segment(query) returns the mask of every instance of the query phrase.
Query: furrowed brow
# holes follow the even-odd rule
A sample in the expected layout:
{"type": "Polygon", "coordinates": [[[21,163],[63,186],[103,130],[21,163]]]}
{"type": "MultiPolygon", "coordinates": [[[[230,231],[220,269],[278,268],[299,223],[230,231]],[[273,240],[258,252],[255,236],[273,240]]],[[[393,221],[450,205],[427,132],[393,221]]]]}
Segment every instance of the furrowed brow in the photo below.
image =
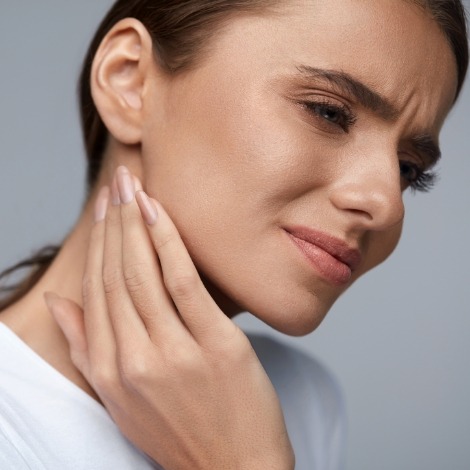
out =
{"type": "MultiPolygon", "coordinates": [[[[393,121],[397,119],[399,115],[399,110],[388,100],[377,92],[348,74],[340,71],[323,69],[303,65],[296,67],[303,77],[312,80],[325,80],[331,85],[355,98],[363,107],[376,113],[385,120],[389,121],[393,121]]],[[[423,155],[429,164],[429,166],[433,166],[441,159],[441,151],[438,145],[432,136],[428,134],[421,134],[410,139],[411,143],[417,152],[423,155]]]]}
{"type": "Polygon", "coordinates": [[[315,80],[321,79],[329,82],[332,86],[337,88],[355,98],[363,107],[376,113],[385,120],[389,121],[393,121],[398,118],[399,112],[387,99],[366,85],[344,72],[332,70],[327,70],[304,65],[296,67],[302,76],[308,79],[315,80]]]}

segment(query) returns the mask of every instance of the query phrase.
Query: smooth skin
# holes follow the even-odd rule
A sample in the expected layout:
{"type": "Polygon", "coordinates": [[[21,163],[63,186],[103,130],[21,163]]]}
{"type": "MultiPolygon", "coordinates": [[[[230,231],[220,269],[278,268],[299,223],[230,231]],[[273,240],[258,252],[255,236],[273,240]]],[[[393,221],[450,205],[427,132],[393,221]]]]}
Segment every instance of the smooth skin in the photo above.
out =
{"type": "Polygon", "coordinates": [[[135,192],[135,182],[126,167],[117,168],[111,199],[107,186],[101,191],[96,202],[95,223],[91,233],[83,286],[83,310],[77,305],[47,296],[51,310],[69,340],[74,363],[93,387],[114,420],[130,440],[136,443],[166,469],[287,469],[294,468],[294,459],[278,398],[270,381],[245,335],[219,308],[207,291],[174,225],[161,205],[141,191],[135,192]],[[106,219],[102,211],[110,198],[106,219]],[[218,444],[214,453],[214,439],[218,444]],[[129,427],[129,414],[133,417],[129,427]]]}
{"type": "MultiPolygon", "coordinates": [[[[80,220],[51,268],[28,295],[2,314],[2,320],[41,356],[107,407],[137,446],[148,451],[165,441],[159,430],[173,424],[175,442],[185,445],[185,458],[194,463],[223,459],[251,457],[255,449],[265,456],[274,455],[285,469],[291,465],[284,424],[271,387],[242,334],[227,321],[210,322],[222,312],[229,318],[246,309],[277,330],[296,336],[316,329],[338,296],[361,275],[387,258],[398,243],[404,215],[402,194],[419,171],[428,171],[433,159],[414,144],[422,135],[437,144],[439,131],[453,103],[457,83],[455,61],[447,41],[434,21],[412,2],[392,0],[285,1],[275,14],[234,17],[214,38],[210,48],[196,67],[176,77],[168,76],[154,59],[150,36],[139,22],[130,18],[119,23],[107,35],[95,58],[91,79],[93,98],[110,135],[101,178],[80,220]],[[173,256],[196,268],[205,287],[193,276],[180,278],[192,302],[180,313],[174,290],[165,283],[165,268],[159,273],[155,253],[160,257],[158,242],[145,270],[149,277],[139,281],[153,294],[138,303],[135,286],[114,294],[128,296],[125,304],[107,297],[93,328],[81,293],[87,257],[100,252],[90,235],[106,224],[94,224],[93,208],[101,187],[112,186],[115,170],[123,164],[138,178],[149,197],[159,201],[163,216],[158,221],[176,228],[183,243],[173,256]],[[361,252],[362,261],[346,286],[333,285],[311,266],[290,241],[284,228],[299,224],[334,236],[361,252]],[[185,385],[195,373],[207,387],[193,391],[196,395],[160,393],[162,376],[148,373],[150,360],[171,356],[151,340],[164,298],[182,317],[193,320],[175,362],[168,370],[181,371],[173,380],[185,385]],[[212,345],[194,358],[184,352],[202,346],[193,331],[195,324],[207,332],[208,344],[216,345],[234,333],[232,346],[223,363],[233,374],[226,376],[212,345]],[[381,99],[365,103],[344,84],[311,73],[312,68],[352,77],[381,99]],[[71,343],[72,362],[67,342],[43,302],[43,292],[52,291],[74,302],[56,300],[57,317],[71,343]],[[134,334],[149,338],[138,355],[124,358],[118,352],[131,343],[134,334]],[[217,437],[222,407],[226,433],[233,431],[234,446],[227,450],[217,437]],[[262,421],[271,424],[269,443],[259,443],[262,421]],[[253,415],[252,400],[273,405],[253,415]],[[94,362],[102,354],[114,373],[94,362]],[[107,400],[117,381],[127,385],[107,400]],[[237,434],[254,430],[249,442],[237,434]],[[194,426],[194,435],[188,436],[183,429],[194,426]],[[238,376],[252,382],[240,386],[238,376]],[[118,317],[126,328],[114,327],[118,317]],[[186,366],[195,360],[201,369],[186,366]],[[150,390],[160,397],[153,403],[150,390]],[[78,321],[83,307],[84,323],[78,321]],[[149,420],[137,420],[144,413],[149,420]]],[[[124,218],[120,236],[115,221],[113,237],[103,239],[103,260],[118,259],[127,234],[135,230],[145,238],[135,219],[124,218]]],[[[166,314],[175,328],[165,323],[169,344],[176,344],[173,335],[184,334],[172,307],[166,314]]],[[[116,266],[101,273],[106,286],[114,279],[118,287],[126,277],[116,266]]],[[[154,457],[168,463],[175,459],[174,448],[161,446],[154,457]]],[[[139,256],[137,243],[128,243],[133,253],[139,256]]],[[[111,206],[105,223],[116,209],[111,206]]]]}
{"type": "MultiPolygon", "coordinates": [[[[176,77],[169,77],[155,65],[147,32],[131,21],[119,24],[104,43],[96,57],[93,74],[93,96],[107,127],[118,142],[138,146],[125,162],[142,181],[150,196],[162,202],[170,214],[199,270],[228,316],[247,310],[278,330],[293,335],[307,334],[316,328],[338,296],[361,275],[387,258],[398,244],[404,213],[402,193],[410,182],[400,174],[400,164],[415,165],[424,172],[432,165],[426,156],[411,146],[417,136],[428,134],[435,140],[456,93],[455,59],[438,26],[417,7],[406,2],[338,1],[302,2],[262,17],[247,16],[234,19],[217,37],[206,58],[195,69],[176,77]],[[361,252],[362,262],[346,286],[332,285],[308,265],[286,235],[285,226],[302,225],[336,237],[361,252]],[[390,102],[393,112],[367,109],[348,90],[323,80],[309,78],[299,72],[301,65],[347,73],[390,102]],[[340,117],[329,118],[332,107],[349,109],[356,122],[345,130],[340,117]]],[[[119,154],[121,147],[110,144],[110,153],[119,154]]]]}

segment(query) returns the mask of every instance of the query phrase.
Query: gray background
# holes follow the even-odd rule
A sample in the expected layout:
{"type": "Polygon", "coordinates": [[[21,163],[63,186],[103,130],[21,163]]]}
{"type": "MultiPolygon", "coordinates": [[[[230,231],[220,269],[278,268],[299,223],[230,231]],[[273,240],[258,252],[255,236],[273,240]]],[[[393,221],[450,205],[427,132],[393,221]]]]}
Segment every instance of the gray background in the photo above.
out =
{"type": "MultiPolygon", "coordinates": [[[[461,470],[470,469],[470,340],[470,304],[469,300],[470,238],[469,206],[470,198],[470,161],[468,150],[470,91],[468,86],[442,133],[443,158],[440,184],[428,195],[407,196],[407,220],[401,244],[389,261],[364,278],[340,299],[318,330],[305,338],[282,338],[317,356],[334,371],[346,394],[349,417],[348,468],[352,470],[440,469],[461,470]]],[[[0,268],[14,263],[46,243],[60,241],[76,220],[83,200],[85,167],[78,121],[75,94],[80,63],[91,36],[111,0],[65,2],[61,0],[0,0],[0,140],[2,147],[0,174],[0,268]]],[[[245,315],[239,321],[243,325],[256,330],[265,328],[250,316],[245,315]]]]}

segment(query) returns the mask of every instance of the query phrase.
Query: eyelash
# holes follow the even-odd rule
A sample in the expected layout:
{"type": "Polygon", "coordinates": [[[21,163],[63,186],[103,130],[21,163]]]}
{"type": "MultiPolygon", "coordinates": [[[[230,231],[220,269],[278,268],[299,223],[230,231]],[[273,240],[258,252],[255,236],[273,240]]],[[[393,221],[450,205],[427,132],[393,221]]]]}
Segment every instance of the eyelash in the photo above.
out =
{"type": "Polygon", "coordinates": [[[357,118],[346,105],[333,104],[327,100],[322,100],[320,101],[303,101],[301,104],[313,115],[325,121],[330,125],[340,127],[344,132],[348,133],[350,129],[354,124],[356,122],[357,118]],[[338,118],[336,121],[325,116],[329,114],[336,114],[338,118]]]}
{"type": "Polygon", "coordinates": [[[416,165],[412,163],[405,161],[400,161],[400,170],[402,177],[406,180],[409,187],[413,192],[429,192],[433,188],[437,181],[438,176],[436,172],[429,171],[425,171],[421,169],[416,165]],[[403,175],[404,171],[404,166],[408,167],[408,169],[413,171],[416,174],[413,176],[408,178],[403,175]]]}
{"type": "MultiPolygon", "coordinates": [[[[315,101],[303,101],[301,104],[312,114],[316,117],[325,121],[330,125],[340,127],[344,133],[348,133],[357,120],[356,115],[352,113],[350,109],[344,105],[333,104],[327,100],[317,100],[315,101]],[[328,113],[337,115],[338,119],[334,120],[327,118],[328,113]]],[[[434,186],[437,180],[437,173],[423,170],[413,163],[406,161],[400,161],[400,171],[409,188],[414,192],[429,192],[434,186]],[[404,168],[406,168],[415,174],[411,177],[404,176],[404,168]]]]}

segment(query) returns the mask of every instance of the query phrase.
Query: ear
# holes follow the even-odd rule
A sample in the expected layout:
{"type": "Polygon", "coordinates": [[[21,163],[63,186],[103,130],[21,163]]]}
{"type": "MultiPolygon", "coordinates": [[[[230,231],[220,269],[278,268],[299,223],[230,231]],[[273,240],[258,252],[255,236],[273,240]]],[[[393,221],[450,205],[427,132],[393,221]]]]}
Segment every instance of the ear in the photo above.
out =
{"type": "Polygon", "coordinates": [[[101,43],[93,61],[91,76],[91,89],[93,98],[98,111],[105,125],[112,136],[118,141],[124,144],[131,145],[140,144],[143,119],[143,102],[147,83],[150,78],[150,72],[154,62],[151,37],[145,27],[137,19],[127,18],[117,23],[107,34],[101,43]]]}

